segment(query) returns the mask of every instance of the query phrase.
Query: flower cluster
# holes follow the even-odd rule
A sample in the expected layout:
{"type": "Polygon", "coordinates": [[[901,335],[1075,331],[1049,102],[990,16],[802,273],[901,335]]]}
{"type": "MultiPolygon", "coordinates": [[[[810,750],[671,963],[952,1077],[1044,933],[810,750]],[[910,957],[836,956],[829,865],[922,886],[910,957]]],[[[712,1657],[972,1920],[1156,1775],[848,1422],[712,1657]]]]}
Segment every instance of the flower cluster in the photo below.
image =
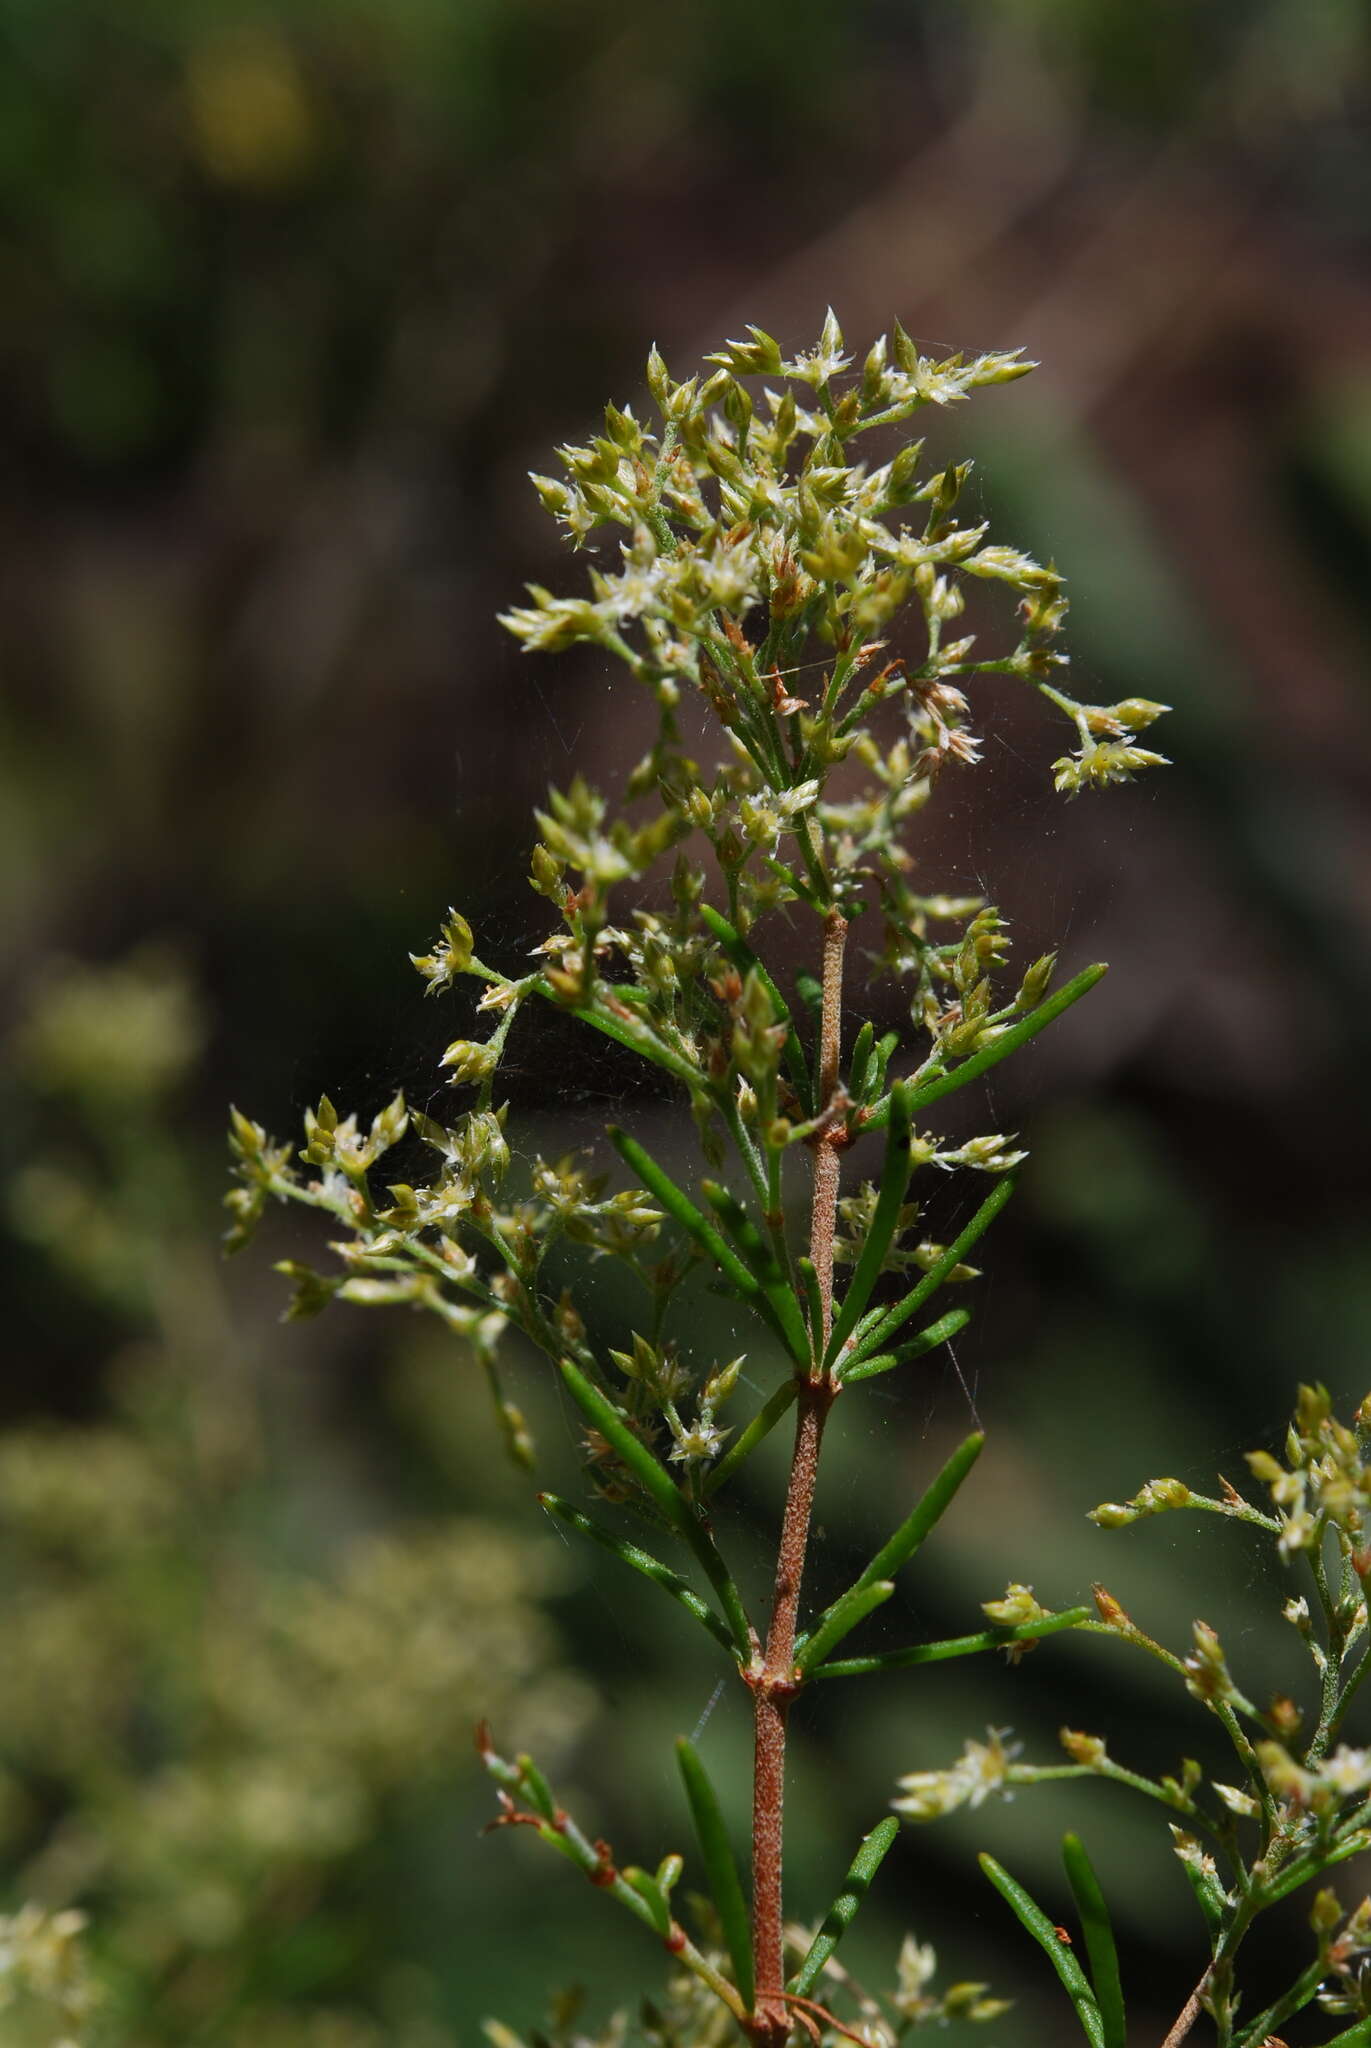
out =
{"type": "Polygon", "coordinates": [[[902,1796],[891,1803],[894,1810],[914,1820],[925,1821],[942,1816],[962,1806],[978,1807],[994,1792],[1010,1797],[1009,1788],[1014,1782],[1013,1761],[1020,1753],[1021,1745],[1004,1743],[1009,1730],[990,1729],[985,1744],[968,1738],[961,1756],[948,1769],[907,1773],[898,1780],[902,1796]]]}
{"type": "Polygon", "coordinates": [[[1298,1406],[1287,1436],[1285,1466],[1264,1450],[1248,1454],[1248,1467],[1266,1486],[1282,1522],[1280,1542],[1282,1552],[1311,1551],[1321,1543],[1326,1530],[1332,1527],[1362,1577],[1371,1569],[1371,1550],[1367,1546],[1367,1522],[1371,1507],[1371,1396],[1361,1404],[1351,1427],[1335,1418],[1328,1390],[1320,1386],[1301,1387],[1298,1406]]]}
{"type": "MultiPolygon", "coordinates": [[[[903,1777],[895,1809],[919,1821],[983,1800],[989,1790],[1072,1776],[1093,1776],[1124,1785],[1173,1810],[1172,1845],[1203,1912],[1212,1954],[1199,1999],[1218,2025],[1220,2039],[1255,2047],[1316,1998],[1325,2010],[1371,2021],[1371,1975],[1361,1961],[1371,1950],[1371,1899],[1347,1913],[1331,1888],[1318,1889],[1309,1916],[1316,1954],[1279,1999],[1235,2034],[1237,1952],[1257,1917],[1342,1862],[1371,1850],[1371,1749],[1338,1739],[1371,1667],[1367,1611],[1371,1550],[1366,1541],[1366,1512],[1371,1493],[1371,1401],[1364,1402],[1349,1426],[1336,1417],[1326,1389],[1302,1385],[1281,1461],[1265,1450],[1248,1453],[1247,1464],[1270,1491],[1274,1515],[1255,1507],[1225,1480],[1213,1498],[1172,1477],[1152,1479],[1127,1503],[1103,1503],[1090,1516],[1101,1527],[1115,1529],[1164,1512],[1196,1509],[1260,1529],[1286,1565],[1304,1564],[1311,1590],[1285,1600],[1282,1611],[1309,1654],[1316,1680],[1307,1705],[1279,1692],[1262,1705],[1244,1691],[1214,1627],[1196,1619],[1188,1652],[1181,1656],[1149,1636],[1107,1588],[1095,1586],[1096,1620],[1083,1625],[1127,1643],[1165,1665],[1224,1732],[1238,1767],[1235,1781],[1210,1777],[1190,1758],[1174,1776],[1147,1777],[1115,1761],[1102,1737],[1067,1727],[1060,1731],[1067,1764],[1037,1765],[1015,1761],[993,1733],[989,1745],[970,1744],[952,1768],[903,1777]]],[[[1006,1873],[982,1859],[1020,1917],[1051,1953],[1051,1924],[1006,1873]]],[[[1003,1603],[987,1603],[986,1611],[1003,1622],[1019,1618],[1012,1587],[1003,1603]]]]}
{"type": "MultiPolygon", "coordinates": [[[[1164,759],[1135,740],[1167,707],[1137,698],[1106,706],[1076,703],[1058,684],[1067,660],[1055,644],[1067,608],[1062,575],[1017,549],[990,541],[986,522],[958,516],[971,465],[957,462],[921,476],[922,443],[899,438],[913,418],[1029,372],[1018,352],[936,362],[921,356],[898,322],[856,368],[831,313],[818,346],[789,360],[761,329],[712,356],[714,375],[677,382],[654,351],[647,374],[659,426],[611,404],[599,438],[560,450],[565,478],[533,477],[542,502],[581,549],[606,528],[619,530],[618,561],[590,569],[588,597],[557,597],[538,585],[503,621],[529,650],[550,651],[587,641],[624,663],[661,707],[661,734],[630,791],[661,797],[663,843],[695,826],[712,840],[742,925],[784,897],[840,894],[847,903],[873,882],[898,932],[933,913],[909,884],[900,828],[926,805],[943,770],[980,758],[966,687],[985,674],[1010,674],[1038,687],[1076,726],[1080,751],[1055,763],[1056,786],[1070,792],[1121,780],[1164,759]],[[1001,651],[979,655],[976,634],[948,638],[977,584],[1007,590],[1018,598],[1019,637],[1001,651]],[[725,751],[711,770],[681,756],[679,713],[693,699],[721,730],[725,751]],[[826,794],[835,767],[852,757],[869,773],[867,789],[826,794]],[[895,444],[885,460],[865,460],[866,435],[895,444]],[[798,860],[777,864],[778,840],[795,832],[798,860]],[[900,713],[888,733],[873,721],[887,704],[900,713]]],[[[635,868],[622,843],[597,835],[578,863],[597,893],[635,868]]],[[[563,822],[554,816],[542,861],[568,859],[563,822]]]]}
{"type": "Polygon", "coordinates": [[[40,2023],[53,2048],[76,2048],[77,2035],[91,2014],[97,1999],[82,1938],[87,1923],[85,1914],[72,1910],[52,1912],[30,1902],[14,1914],[0,1917],[0,2015],[5,2015],[6,2038],[17,2041],[38,2040],[40,2023]]]}

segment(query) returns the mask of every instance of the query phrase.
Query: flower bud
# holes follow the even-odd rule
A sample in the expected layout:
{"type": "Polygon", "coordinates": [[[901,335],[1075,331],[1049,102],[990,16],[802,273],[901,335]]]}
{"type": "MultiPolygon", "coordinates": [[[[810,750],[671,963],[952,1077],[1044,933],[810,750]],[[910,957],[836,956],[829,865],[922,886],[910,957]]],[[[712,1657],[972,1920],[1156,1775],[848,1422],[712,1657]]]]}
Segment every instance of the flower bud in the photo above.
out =
{"type": "Polygon", "coordinates": [[[915,493],[918,465],[922,455],[924,442],[918,441],[905,445],[890,463],[885,493],[887,501],[891,506],[908,503],[915,493]]]}
{"type": "Polygon", "coordinates": [[[985,1998],[988,1986],[982,1982],[966,1981],[951,1985],[942,1996],[943,2011],[949,2021],[976,2017],[987,2018],[1008,2008],[1006,2002],[985,1998]]]}
{"type": "Polygon", "coordinates": [[[664,359],[654,343],[649,355],[646,368],[647,383],[653,398],[660,408],[664,409],[671,390],[671,379],[664,359]]]}
{"type": "Polygon", "coordinates": [[[1299,1732],[1303,1719],[1302,1711],[1293,1700],[1286,1695],[1278,1694],[1273,1697],[1267,1710],[1266,1719],[1276,1735],[1285,1742],[1293,1739],[1299,1732]]]}
{"type": "Polygon", "coordinates": [[[1197,1620],[1192,1624],[1193,1646],[1191,1655],[1183,1661],[1188,1674],[1187,1687],[1194,1697],[1211,1703],[1225,1702],[1231,1698],[1234,1690],[1223,1650],[1216,1632],[1205,1622],[1197,1620]]]}
{"type": "Polygon", "coordinates": [[[1094,1601],[1100,1620],[1108,1627],[1132,1631],[1133,1625],[1126,1611],[1110,1592],[1103,1585],[1095,1584],[1092,1589],[1094,1601]]]}
{"type": "Polygon", "coordinates": [[[529,477],[545,510],[554,516],[563,516],[571,503],[572,494],[568,486],[558,480],[529,471],[529,477]]]}
{"type": "Polygon", "coordinates": [[[722,1404],[735,1389],[746,1354],[742,1354],[708,1378],[703,1389],[703,1402],[712,1407],[722,1404]]]}
{"type": "Polygon", "coordinates": [[[1309,1805],[1316,1781],[1309,1772],[1305,1771],[1280,1743],[1266,1739],[1255,1744],[1255,1752],[1266,1784],[1275,1797],[1295,1807],[1303,1808],[1309,1805]]]}
{"type": "Polygon", "coordinates": [[[531,858],[530,884],[536,892],[557,901],[562,893],[562,878],[565,865],[542,843],[535,845],[531,858]]]}
{"type": "Polygon", "coordinates": [[[1191,1489],[1179,1479],[1164,1477],[1148,1481],[1140,1491],[1133,1504],[1143,1513],[1152,1513],[1187,1506],[1191,1499],[1191,1489]]]}
{"type": "Polygon", "coordinates": [[[1137,1510],[1124,1504],[1107,1502],[1099,1505],[1088,1513],[1088,1518],[1103,1528],[1121,1528],[1129,1525],[1140,1517],[1137,1510]]]}
{"type": "Polygon", "coordinates": [[[498,1051],[488,1043],[460,1039],[452,1042],[442,1057],[439,1065],[454,1069],[451,1078],[452,1086],[483,1082],[493,1074],[498,1064],[498,1051]]]}
{"type": "Polygon", "coordinates": [[[1282,1468],[1277,1461],[1270,1453],[1261,1450],[1246,1453],[1246,1461],[1254,1476],[1268,1484],[1275,1483],[1285,1476],[1282,1468]]]}
{"type": "Polygon", "coordinates": [[[1107,1760],[1107,1750],[1104,1738],[1064,1727],[1059,1730],[1059,1740],[1062,1747],[1074,1763],[1096,1769],[1107,1760]]]}
{"type": "Polygon", "coordinates": [[[1330,1934],[1340,1923],[1343,1916],[1341,1904],[1335,1891],[1330,1888],[1323,1888],[1317,1894],[1310,1912],[1309,1921],[1312,1930],[1320,1937],[1330,1934]]]}
{"type": "Polygon", "coordinates": [[[1112,707],[1122,724],[1134,731],[1144,730],[1158,718],[1170,711],[1171,707],[1144,698],[1130,697],[1112,707]]]}
{"type": "Polygon", "coordinates": [[[1021,1010],[1032,1010],[1041,1002],[1047,991],[1056,965],[1057,955],[1055,951],[1039,957],[1027,971],[1015,999],[1017,1008],[1021,1010]]]}
{"type": "Polygon", "coordinates": [[[569,1344],[577,1344],[585,1336],[585,1325],[568,1289],[563,1289],[554,1314],[554,1319],[559,1332],[569,1344]]]}
{"type": "Polygon", "coordinates": [[[1034,1597],[1031,1587],[1012,1581],[1006,1588],[1005,1595],[1000,1599],[982,1603],[982,1610],[992,1622],[1007,1626],[1013,1626],[1044,1618],[1048,1612],[1034,1597]]]}

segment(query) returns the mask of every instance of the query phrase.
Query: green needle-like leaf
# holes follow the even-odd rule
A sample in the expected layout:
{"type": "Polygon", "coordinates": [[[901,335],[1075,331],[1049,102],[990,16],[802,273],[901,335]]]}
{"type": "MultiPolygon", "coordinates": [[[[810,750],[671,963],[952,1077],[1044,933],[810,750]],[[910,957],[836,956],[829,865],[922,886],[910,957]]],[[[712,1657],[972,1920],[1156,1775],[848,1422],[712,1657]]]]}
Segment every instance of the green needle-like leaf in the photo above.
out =
{"type": "Polygon", "coordinates": [[[982,1853],[978,1860],[984,1873],[1047,1955],[1068,1993],[1091,2048],[1106,2048],[1100,2011],[1088,1981],[1070,1947],[1059,1938],[1054,1924],[1030,1896],[992,1856],[982,1853]]]}
{"type": "Polygon", "coordinates": [[[1232,2048],[1267,2048],[1267,2044],[1277,2038],[1277,2027],[1283,2028],[1285,2021],[1308,2006],[1323,1987],[1329,1972],[1327,1956],[1317,1956],[1314,1960],[1295,1980],[1280,1997],[1260,2013],[1248,2019],[1232,2036],[1232,2048]]]}
{"type": "Polygon", "coordinates": [[[911,1122],[908,1087],[898,1083],[891,1093],[888,1135],[876,1206],[854,1274],[836,1318],[825,1357],[825,1364],[831,1364],[866,1306],[897,1231],[901,1211],[912,1170],[910,1146],[911,1122]]]}
{"type": "Polygon", "coordinates": [[[953,1337],[971,1321],[970,1309],[960,1308],[951,1311],[919,1333],[917,1337],[894,1351],[866,1358],[837,1376],[845,1386],[872,1377],[911,1361],[953,1337]]]}
{"type": "Polygon", "coordinates": [[[885,1075],[891,1059],[900,1046],[899,1033],[891,1031],[877,1041],[874,1051],[872,1070],[869,1078],[869,1093],[878,1094],[885,1084],[885,1075]]]}
{"type": "Polygon", "coordinates": [[[629,1468],[658,1508],[691,1548],[718,1595],[730,1633],[735,1654],[744,1665],[752,1654],[751,1631],[741,1597],[715,1546],[711,1536],[664,1467],[634,1433],[623,1415],[568,1359],[558,1363],[566,1385],[583,1412],[629,1468]]]}
{"type": "Polygon", "coordinates": [[[1015,1183],[1011,1175],[1002,1177],[965,1227],[911,1293],[871,1326],[854,1346],[839,1375],[845,1378],[853,1365],[882,1351],[896,1331],[930,1299],[998,1215],[1011,1197],[1015,1183]]]}
{"type": "Polygon", "coordinates": [[[1214,1867],[1204,1868],[1201,1857],[1188,1855],[1182,1859],[1182,1867],[1196,1897],[1210,1935],[1217,1935],[1223,1927],[1228,1905],[1225,1889],[1214,1867]]]}
{"type": "Polygon", "coordinates": [[[879,1304],[868,1309],[859,1319],[852,1333],[849,1341],[851,1348],[849,1357],[859,1354],[865,1355],[865,1339],[889,1313],[890,1304],[879,1304]]]}
{"type": "Polygon", "coordinates": [[[619,1456],[671,1526],[684,1534],[692,1520],[688,1504],[664,1467],[631,1428],[627,1420],[602,1391],[593,1385],[569,1359],[559,1361],[559,1369],[569,1390],[583,1413],[619,1456]]]}
{"type": "MultiPolygon", "coordinates": [[[[914,1114],[979,1077],[1030,1040],[1097,984],[1108,970],[1106,962],[1087,967],[981,1052],[975,1053],[949,1072],[917,1085],[911,1093],[910,1110],[914,1114]]],[[[862,1129],[882,1128],[888,1121],[894,1092],[875,1106],[863,1123],[862,1129]]]]}
{"type": "Polygon", "coordinates": [[[765,1284],[649,1153],[627,1133],[611,1125],[607,1133],[627,1165],[714,1262],[738,1296],[758,1311],[797,1363],[809,1364],[810,1356],[808,1337],[792,1290],[777,1281],[765,1284]]]}
{"type": "Polygon", "coordinates": [[[892,1815],[880,1822],[863,1840],[845,1878],[843,1888],[829,1910],[788,1989],[793,1996],[806,1997],[858,1911],[884,1858],[898,1833],[899,1821],[892,1815]]]}
{"type": "Polygon", "coordinates": [[[728,1189],[712,1181],[703,1181],[702,1190],[760,1284],[796,1362],[807,1366],[812,1358],[809,1337],[789,1276],[784,1272],[772,1244],[758,1228],[742,1202],[728,1189]]]}
{"type": "Polygon", "coordinates": [[[621,1870],[622,1878],[647,1904],[653,1916],[653,1925],[664,1940],[670,1937],[671,1925],[670,1903],[654,1876],[634,1865],[621,1870]]]}
{"type": "Polygon", "coordinates": [[[555,1821],[557,1810],[556,1803],[548,1783],[542,1772],[527,1753],[518,1756],[516,1763],[521,1793],[531,1807],[544,1819],[550,1822],[555,1821]]]}
{"type": "Polygon", "coordinates": [[[812,1680],[875,1674],[1007,1647],[1016,1642],[1032,1641],[1093,1619],[1094,1607],[1078,1606],[1041,1619],[1005,1628],[992,1628],[963,1637],[910,1646],[896,1650],[825,1663],[809,1674],[812,1680]]]}
{"type": "Polygon", "coordinates": [[[770,998],[775,1020],[790,1026],[782,1051],[788,1073],[806,1115],[814,1114],[812,1086],[802,1047],[794,1031],[789,1008],[762,961],[729,921],[710,905],[701,903],[700,909],[701,918],[735,967],[745,976],[751,971],[757,975],[770,998]]]}
{"type": "Polygon", "coordinates": [[[713,1494],[733,1473],[782,1418],[796,1398],[798,1387],[796,1379],[792,1377],[779,1386],[710,1471],[704,1483],[705,1494],[713,1494]]]}
{"type": "Polygon", "coordinates": [[[1367,2048],[1367,2044],[1371,2044],[1371,2017],[1357,2020],[1352,2026],[1336,2035],[1326,2044],[1326,2048],[1367,2048]]]}
{"type": "Polygon", "coordinates": [[[1063,1861],[1081,1921],[1094,1993],[1099,2011],[1104,2048],[1126,2048],[1126,2022],[1117,1951],[1107,1906],[1097,1877],[1079,1836],[1069,1833],[1063,1838],[1063,1861]]]}
{"type": "Polygon", "coordinates": [[[631,1135],[612,1125],[608,1130],[610,1140],[632,1171],[697,1242],[729,1280],[742,1298],[752,1300],[761,1294],[761,1282],[651,1155],[631,1135]]]}
{"type": "MultiPolygon", "coordinates": [[[[657,1065],[688,1085],[698,1085],[700,1073],[682,1056],[663,1044],[649,1026],[637,1020],[622,1020],[598,1007],[580,1006],[574,1012],[578,1019],[633,1052],[657,1065]]],[[[561,1009],[566,1007],[544,978],[540,976],[529,985],[534,993],[561,1009]]],[[[483,970],[473,958],[471,968],[491,981],[503,979],[490,970],[483,970]]]]}
{"type": "Polygon", "coordinates": [[[854,1042],[849,1068],[848,1091],[855,1102],[862,1102],[875,1040],[874,1026],[869,1018],[862,1025],[854,1042]]]}
{"type": "Polygon", "coordinates": [[[539,1502],[548,1513],[596,1543],[663,1589],[703,1626],[732,1656],[735,1646],[727,1628],[718,1616],[676,1572],[637,1545],[627,1541],[559,1496],[544,1492],[538,1495],[539,1502]]]}
{"type": "Polygon", "coordinates": [[[977,1459],[984,1444],[983,1434],[973,1433],[957,1448],[909,1515],[877,1553],[851,1587],[827,1608],[803,1643],[796,1660],[806,1672],[879,1601],[859,1607],[850,1621],[833,1633],[831,1624],[872,1587],[886,1583],[893,1592],[892,1576],[911,1557],[944,1512],[977,1459]]]}
{"type": "Polygon", "coordinates": [[[837,1644],[871,1612],[890,1598],[895,1590],[893,1581],[882,1579],[852,1587],[826,1610],[814,1629],[797,1648],[795,1662],[798,1671],[807,1676],[837,1644]]]}
{"type": "Polygon", "coordinates": [[[755,1994],[752,1947],[748,1909],[716,1793],[694,1747],[686,1737],[677,1740],[677,1756],[708,1879],[741,1996],[748,2011],[752,2010],[755,1994]]]}
{"type": "Polygon", "coordinates": [[[870,1562],[856,1583],[859,1587],[889,1577],[911,1558],[944,1513],[977,1460],[984,1445],[983,1432],[973,1432],[953,1452],[909,1515],[870,1562]]]}
{"type": "Polygon", "coordinates": [[[795,974],[795,985],[800,998],[811,1013],[817,1026],[821,1018],[823,998],[823,989],[821,980],[808,970],[801,969],[795,974]]]}

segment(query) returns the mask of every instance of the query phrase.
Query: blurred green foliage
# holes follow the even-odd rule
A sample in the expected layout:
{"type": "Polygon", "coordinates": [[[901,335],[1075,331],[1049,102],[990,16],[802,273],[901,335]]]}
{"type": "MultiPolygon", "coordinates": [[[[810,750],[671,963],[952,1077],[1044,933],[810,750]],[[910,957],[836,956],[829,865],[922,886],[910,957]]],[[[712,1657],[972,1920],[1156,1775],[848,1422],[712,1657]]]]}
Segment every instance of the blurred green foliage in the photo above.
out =
{"type": "MultiPolygon", "coordinates": [[[[0,1693],[0,1836],[15,1888],[68,1918],[15,1926],[31,1948],[72,1932],[71,1902],[86,1909],[95,1993],[90,2039],[136,2043],[394,2041],[432,2048],[453,2038],[434,2015],[419,1960],[378,1959],[366,1901],[385,1888],[388,1850],[469,1752],[476,1714],[498,1710],[528,1739],[564,1750],[594,1710],[589,1688],[564,1670],[537,1597],[557,1584],[556,1555],[535,1537],[343,1483],[292,1542],[288,1525],[302,1492],[292,1468],[322,1449],[310,1417],[282,1409],[234,1338],[174,1130],[177,1097],[202,1036],[196,993],[176,957],[151,951],[110,969],[55,964],[13,1040],[21,1079],[65,1125],[64,1146],[16,1174],[9,1197],[14,1227],[51,1260],[51,1283],[76,1290],[132,1330],[107,1364],[99,1416],[18,1423],[0,1437],[0,1623],[9,1645],[9,1675],[0,1693]]],[[[69,1997],[64,1971],[30,1962],[30,1993],[69,1997]]]]}

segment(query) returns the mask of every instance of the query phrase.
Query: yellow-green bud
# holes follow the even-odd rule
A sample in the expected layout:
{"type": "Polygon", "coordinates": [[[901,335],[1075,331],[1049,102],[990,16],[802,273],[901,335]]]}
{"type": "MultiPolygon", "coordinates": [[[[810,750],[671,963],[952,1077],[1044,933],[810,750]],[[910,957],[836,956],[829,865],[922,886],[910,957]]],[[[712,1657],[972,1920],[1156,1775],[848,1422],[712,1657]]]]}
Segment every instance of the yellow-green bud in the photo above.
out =
{"type": "Polygon", "coordinates": [[[1112,707],[1122,724],[1134,731],[1144,730],[1159,717],[1167,713],[1172,707],[1142,698],[1130,697],[1112,707]]]}
{"type": "Polygon", "coordinates": [[[450,1043],[439,1064],[452,1069],[452,1085],[458,1085],[483,1082],[494,1072],[498,1064],[498,1051],[487,1043],[460,1039],[450,1043]]]}
{"type": "Polygon", "coordinates": [[[1106,1742],[1103,1738],[1064,1727],[1059,1730],[1059,1742],[1073,1762],[1097,1769],[1107,1758],[1106,1742]]]}
{"type": "Polygon", "coordinates": [[[1055,951],[1044,955],[1034,962],[1025,975],[1016,998],[1016,1007],[1021,1010],[1031,1010],[1041,1002],[1046,993],[1056,965],[1057,955],[1055,951]]]}
{"type": "Polygon", "coordinates": [[[1087,1517],[1103,1528],[1121,1528],[1127,1526],[1140,1517],[1138,1511],[1124,1504],[1107,1502],[1099,1505],[1089,1513],[1087,1517]]]}
{"type": "Polygon", "coordinates": [[[1197,1620],[1192,1624],[1193,1646],[1191,1655],[1183,1661],[1188,1674],[1187,1687],[1195,1697],[1213,1703],[1223,1702],[1231,1698],[1234,1689],[1222,1647],[1216,1632],[1205,1622],[1197,1620]]]}
{"type": "Polygon", "coordinates": [[[1320,1937],[1330,1934],[1340,1923],[1343,1916],[1341,1904],[1335,1891],[1330,1888],[1323,1888],[1317,1894],[1310,1912],[1309,1921],[1312,1930],[1320,1937]]]}

